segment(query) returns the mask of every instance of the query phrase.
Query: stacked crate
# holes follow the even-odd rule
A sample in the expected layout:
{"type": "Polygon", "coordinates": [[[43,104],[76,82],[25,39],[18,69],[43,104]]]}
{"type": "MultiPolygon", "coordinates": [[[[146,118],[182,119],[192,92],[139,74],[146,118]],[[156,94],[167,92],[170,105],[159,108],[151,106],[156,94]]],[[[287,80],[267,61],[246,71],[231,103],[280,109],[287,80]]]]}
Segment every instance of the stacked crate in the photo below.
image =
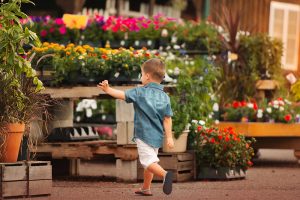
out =
{"type": "MultiPolygon", "coordinates": [[[[193,152],[186,152],[182,153],[159,153],[158,156],[160,160],[159,164],[166,170],[168,171],[172,171],[174,176],[173,175],[173,179],[176,183],[177,182],[189,181],[194,179],[195,169],[195,157],[193,152]]],[[[141,164],[138,161],[138,164],[137,169],[138,167],[137,178],[139,180],[143,180],[143,174],[144,170],[141,164]]],[[[162,177],[154,176],[153,180],[159,181],[163,181],[162,177]]]]}
{"type": "MultiPolygon", "coordinates": [[[[118,146],[122,146],[126,149],[127,148],[136,148],[135,144],[132,140],[132,139],[134,135],[134,111],[133,104],[131,103],[129,104],[122,100],[116,100],[116,110],[117,132],[117,144],[118,146]]],[[[136,182],[137,178],[137,160],[126,160],[119,158],[117,158],[116,163],[116,176],[118,181],[136,182]]]]}
{"type": "Polygon", "coordinates": [[[0,163],[0,179],[1,177],[0,197],[1,199],[7,197],[25,197],[45,195],[50,195],[52,187],[52,167],[49,161],[21,161],[23,162],[9,163],[0,163]]]}

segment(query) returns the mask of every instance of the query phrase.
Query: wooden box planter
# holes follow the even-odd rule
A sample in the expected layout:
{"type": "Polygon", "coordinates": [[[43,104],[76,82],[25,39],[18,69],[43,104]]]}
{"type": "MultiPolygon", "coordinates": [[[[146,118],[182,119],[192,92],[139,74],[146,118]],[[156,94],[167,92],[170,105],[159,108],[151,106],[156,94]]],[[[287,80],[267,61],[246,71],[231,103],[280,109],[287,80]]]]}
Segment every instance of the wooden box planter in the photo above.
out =
{"type": "MultiPolygon", "coordinates": [[[[158,157],[159,157],[160,161],[159,163],[165,170],[169,171],[173,171],[174,175],[173,180],[176,182],[180,182],[194,180],[195,166],[195,157],[193,152],[187,152],[185,153],[159,153],[158,157]]],[[[138,180],[143,180],[143,175],[144,169],[140,163],[138,160],[137,175],[138,180]]],[[[157,181],[161,181],[164,180],[160,177],[154,176],[153,180],[157,181]]]]}
{"type": "Polygon", "coordinates": [[[222,122],[215,126],[222,128],[233,127],[236,131],[241,133],[248,137],[300,137],[300,123],[287,124],[283,123],[270,123],[264,122],[266,123],[260,122],[247,123],[233,122],[222,122]]]}
{"type": "Polygon", "coordinates": [[[238,168],[232,169],[224,167],[222,168],[216,169],[207,167],[203,167],[199,169],[198,173],[197,178],[201,180],[201,179],[212,180],[226,180],[237,179],[241,179],[245,178],[246,174],[244,171],[238,168]]]}
{"type": "Polygon", "coordinates": [[[0,163],[0,177],[1,181],[0,194],[0,198],[11,197],[27,197],[39,195],[50,195],[52,187],[52,167],[49,161],[28,161],[30,162],[23,161],[25,162],[7,163],[0,163]]]}

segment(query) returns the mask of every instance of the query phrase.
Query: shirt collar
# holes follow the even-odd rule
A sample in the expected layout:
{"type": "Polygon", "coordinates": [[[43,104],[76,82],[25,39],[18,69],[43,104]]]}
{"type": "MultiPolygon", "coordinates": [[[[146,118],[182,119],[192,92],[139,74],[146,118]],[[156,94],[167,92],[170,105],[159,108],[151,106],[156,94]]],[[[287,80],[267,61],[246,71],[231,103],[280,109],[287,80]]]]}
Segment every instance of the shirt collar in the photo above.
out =
{"type": "Polygon", "coordinates": [[[149,87],[157,89],[163,90],[164,86],[160,84],[152,82],[149,83],[145,85],[145,87],[149,87]]]}

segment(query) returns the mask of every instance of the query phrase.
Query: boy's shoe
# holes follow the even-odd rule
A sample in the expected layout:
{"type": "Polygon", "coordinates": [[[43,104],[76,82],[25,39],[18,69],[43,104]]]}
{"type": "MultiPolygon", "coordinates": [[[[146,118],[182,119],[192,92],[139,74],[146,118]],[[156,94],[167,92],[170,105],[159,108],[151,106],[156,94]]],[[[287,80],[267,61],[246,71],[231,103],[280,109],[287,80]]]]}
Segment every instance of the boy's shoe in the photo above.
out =
{"type": "Polygon", "coordinates": [[[172,190],[173,174],[174,173],[170,171],[169,170],[164,178],[163,187],[163,192],[168,195],[171,194],[172,190]]]}
{"type": "Polygon", "coordinates": [[[153,195],[150,190],[151,189],[146,189],[144,190],[140,188],[139,190],[135,191],[135,195],[136,194],[144,196],[153,196],[153,195]]]}

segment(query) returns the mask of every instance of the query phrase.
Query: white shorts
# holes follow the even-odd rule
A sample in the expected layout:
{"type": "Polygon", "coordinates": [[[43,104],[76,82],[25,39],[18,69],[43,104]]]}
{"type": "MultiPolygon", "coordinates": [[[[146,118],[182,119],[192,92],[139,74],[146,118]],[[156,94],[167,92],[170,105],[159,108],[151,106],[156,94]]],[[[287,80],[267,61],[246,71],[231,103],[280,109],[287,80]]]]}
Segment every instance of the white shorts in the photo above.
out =
{"type": "Polygon", "coordinates": [[[152,147],[141,140],[137,138],[135,140],[137,144],[138,153],[140,162],[142,166],[146,169],[150,165],[153,163],[159,162],[158,155],[157,157],[159,148],[156,148],[152,147]]]}

